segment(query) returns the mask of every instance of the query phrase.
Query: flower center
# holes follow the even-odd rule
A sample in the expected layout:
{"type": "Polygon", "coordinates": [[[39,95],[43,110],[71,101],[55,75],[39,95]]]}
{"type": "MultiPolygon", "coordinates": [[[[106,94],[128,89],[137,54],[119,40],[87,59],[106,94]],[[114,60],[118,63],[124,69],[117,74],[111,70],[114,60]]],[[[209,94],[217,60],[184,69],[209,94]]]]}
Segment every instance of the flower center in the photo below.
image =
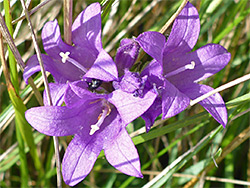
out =
{"type": "Polygon", "coordinates": [[[195,68],[195,62],[193,61],[191,61],[191,63],[177,69],[171,72],[168,73],[163,77],[168,78],[175,75],[180,73],[186,70],[191,70],[195,68]]]}
{"type": "Polygon", "coordinates": [[[110,106],[107,104],[106,103],[104,108],[105,109],[103,109],[101,114],[99,115],[97,123],[93,125],[91,125],[91,129],[89,135],[93,135],[97,130],[99,130],[101,125],[107,116],[110,114],[111,110],[110,106]]]}
{"type": "Polygon", "coordinates": [[[62,58],[62,62],[65,63],[66,63],[66,61],[70,62],[71,63],[75,66],[81,70],[85,73],[88,72],[86,71],[88,70],[75,60],[73,58],[69,57],[70,53],[71,52],[66,51],[68,52],[63,53],[65,52],[60,52],[59,54],[62,58]]]}

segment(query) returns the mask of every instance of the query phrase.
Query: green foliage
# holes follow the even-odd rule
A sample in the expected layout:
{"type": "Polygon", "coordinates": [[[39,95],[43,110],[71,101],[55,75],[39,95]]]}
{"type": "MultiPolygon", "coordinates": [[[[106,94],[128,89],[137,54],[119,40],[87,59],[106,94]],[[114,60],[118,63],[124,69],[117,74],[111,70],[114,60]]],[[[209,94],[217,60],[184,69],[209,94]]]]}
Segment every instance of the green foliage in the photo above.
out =
{"type": "MultiPolygon", "coordinates": [[[[147,133],[143,131],[144,121],[139,118],[129,125],[128,130],[138,150],[140,157],[144,178],[140,179],[127,176],[118,172],[109,165],[102,151],[89,177],[80,183],[77,187],[163,187],[182,187],[188,183],[195,182],[192,186],[209,187],[233,187],[240,183],[233,180],[242,180],[242,184],[246,187],[249,182],[250,159],[249,134],[245,134],[245,130],[249,128],[250,90],[250,80],[225,90],[220,93],[225,101],[228,111],[229,123],[225,129],[216,122],[211,117],[200,105],[196,105],[186,110],[180,114],[164,121],[159,118],[156,122],[154,128],[147,133]],[[161,173],[156,181],[152,178],[161,173]],[[194,179],[196,176],[202,179],[194,179]],[[138,129],[143,132],[137,133],[138,129]],[[243,138],[238,138],[239,134],[243,138]]],[[[22,72],[14,69],[11,62],[16,60],[10,55],[9,60],[12,78],[12,83],[16,90],[7,90],[5,78],[1,74],[0,81],[0,135],[1,139],[0,150],[0,187],[41,186],[56,187],[56,172],[54,160],[54,148],[52,139],[31,129],[24,117],[26,107],[38,106],[38,102],[34,96],[30,87],[25,84],[22,78],[22,72]]],[[[227,66],[217,74],[202,82],[215,88],[227,83],[235,79],[250,73],[250,55],[249,51],[250,37],[249,19],[250,11],[250,3],[246,0],[192,0],[191,2],[198,8],[201,24],[200,36],[195,48],[196,49],[208,43],[218,43],[224,46],[231,54],[231,60],[227,66]]],[[[137,36],[142,32],[151,30],[159,31],[162,27],[175,12],[181,4],[181,0],[176,1],[168,0],[157,2],[152,7],[153,1],[144,0],[124,1],[105,0],[99,1],[102,5],[103,45],[114,59],[121,38],[137,36]],[[118,8],[111,17],[110,11],[114,7],[114,3],[118,3],[118,8]]],[[[57,18],[62,29],[63,27],[63,3],[56,1],[52,1],[31,15],[32,22],[37,33],[39,46],[42,52],[41,33],[42,26],[48,21],[57,18]]],[[[23,21],[19,29],[15,42],[24,61],[34,53],[34,49],[26,21],[23,21]]],[[[93,1],[73,1],[73,17],[74,17],[93,1]]],[[[20,2],[16,1],[10,10],[13,21],[21,15],[20,2]]],[[[61,159],[72,137],[60,138],[60,151],[61,159]]],[[[36,74],[35,83],[42,94],[43,90],[41,74],[36,74]]],[[[144,55],[141,61],[144,65],[151,60],[149,56],[144,55]]],[[[38,5],[40,1],[31,1],[30,10],[38,5]]],[[[166,37],[171,32],[171,27],[165,33],[166,37]]],[[[6,19],[6,23],[11,23],[11,18],[6,19]]],[[[4,8],[8,12],[7,8],[1,5],[1,12],[4,8]]],[[[16,23],[12,25],[15,31],[17,27],[16,23]]]]}

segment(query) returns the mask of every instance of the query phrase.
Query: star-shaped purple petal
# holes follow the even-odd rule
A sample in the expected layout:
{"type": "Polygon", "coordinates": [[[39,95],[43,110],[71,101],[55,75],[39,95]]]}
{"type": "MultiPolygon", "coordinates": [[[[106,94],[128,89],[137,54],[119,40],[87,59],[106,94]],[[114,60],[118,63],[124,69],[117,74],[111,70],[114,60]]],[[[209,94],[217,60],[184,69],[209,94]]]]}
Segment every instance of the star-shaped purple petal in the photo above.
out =
{"type": "MultiPolygon", "coordinates": [[[[102,49],[101,34],[101,8],[99,3],[93,3],[87,7],[84,11],[79,14],[72,26],[72,40],[74,44],[71,46],[63,42],[61,37],[60,30],[57,20],[48,22],[44,25],[42,32],[42,38],[44,49],[48,55],[42,55],[42,59],[44,64],[45,70],[51,73],[57,83],[65,83],[68,81],[73,82],[81,79],[85,77],[93,78],[105,81],[111,81],[118,78],[118,74],[116,66],[112,58],[102,49]]],[[[27,65],[24,71],[24,79],[26,82],[31,75],[40,70],[39,62],[35,54],[28,60],[27,65]]]]}
{"type": "MultiPolygon", "coordinates": [[[[207,92],[213,90],[210,87],[198,84],[196,83],[207,78],[216,73],[225,67],[229,61],[231,56],[225,48],[217,44],[208,44],[195,51],[191,52],[197,41],[199,35],[200,27],[199,15],[196,9],[189,1],[185,7],[178,16],[175,21],[168,39],[166,42],[162,42],[161,38],[165,37],[159,33],[153,32],[146,32],[138,36],[135,40],[139,43],[141,48],[152,57],[155,59],[145,68],[141,75],[148,75],[148,80],[150,80],[153,88],[157,90],[162,101],[162,118],[168,118],[177,114],[186,108],[191,100],[196,98],[207,92]]],[[[220,95],[216,94],[204,100],[200,103],[218,122],[225,126],[227,122],[227,115],[225,105],[220,95]]],[[[149,116],[149,112],[145,112],[145,117],[147,129],[155,116],[149,116]]]]}

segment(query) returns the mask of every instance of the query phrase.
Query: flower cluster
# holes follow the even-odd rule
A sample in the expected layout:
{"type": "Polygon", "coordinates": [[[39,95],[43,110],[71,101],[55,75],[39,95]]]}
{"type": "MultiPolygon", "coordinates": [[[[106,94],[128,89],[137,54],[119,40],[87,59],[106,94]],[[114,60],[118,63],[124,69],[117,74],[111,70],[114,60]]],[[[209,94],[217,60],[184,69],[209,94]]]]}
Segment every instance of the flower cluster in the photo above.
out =
{"type": "MultiPolygon", "coordinates": [[[[103,48],[101,40],[101,8],[99,3],[92,3],[75,20],[72,27],[72,38],[73,46],[68,45],[62,41],[57,21],[47,22],[42,31],[42,40],[45,52],[42,57],[46,71],[50,72],[54,78],[55,83],[49,83],[53,106],[48,105],[48,96],[44,95],[44,106],[31,108],[26,113],[26,118],[33,127],[40,132],[52,136],[63,136],[74,135],[65,153],[62,164],[62,172],[64,180],[70,186],[75,185],[84,179],[90,172],[99,154],[103,150],[109,163],[117,169],[130,176],[142,177],[138,153],[126,130],[126,126],[135,119],[141,116],[145,121],[147,131],[149,131],[156,118],[161,114],[163,119],[171,117],[181,112],[189,105],[190,101],[212,90],[211,87],[197,83],[221,70],[230,61],[230,54],[221,46],[217,44],[209,44],[195,51],[191,52],[198,38],[200,26],[198,12],[192,4],[188,3],[174,22],[170,35],[167,41],[164,35],[151,31],[142,33],[136,38],[122,40],[116,54],[115,62],[103,48]],[[142,72],[131,72],[130,70],[137,58],[140,49],[144,50],[153,59],[142,72]]],[[[218,93],[203,100],[199,103],[221,124],[225,126],[227,122],[227,112],[223,100],[218,93]]],[[[29,77],[40,69],[37,57],[33,55],[28,61],[24,73],[24,80],[27,81],[29,77]]]]}

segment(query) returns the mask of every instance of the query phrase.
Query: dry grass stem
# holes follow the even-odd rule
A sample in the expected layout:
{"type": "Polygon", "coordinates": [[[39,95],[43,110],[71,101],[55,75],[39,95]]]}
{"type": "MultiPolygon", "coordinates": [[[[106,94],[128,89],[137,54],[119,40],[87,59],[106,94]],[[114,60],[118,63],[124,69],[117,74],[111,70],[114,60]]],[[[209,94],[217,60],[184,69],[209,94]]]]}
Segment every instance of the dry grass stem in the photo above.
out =
{"type": "MultiPolygon", "coordinates": [[[[33,14],[37,11],[42,7],[51,1],[53,0],[45,0],[43,1],[38,5],[31,10],[29,11],[29,15],[32,15],[33,14]]],[[[20,17],[12,21],[12,24],[15,24],[21,20],[25,19],[25,13],[23,12],[20,17]]]]}
{"type": "Polygon", "coordinates": [[[24,70],[25,65],[19,52],[15,45],[13,40],[5,23],[4,19],[2,15],[0,15],[0,30],[2,34],[10,48],[13,53],[14,56],[16,60],[22,71],[24,70]]]}
{"type": "Polygon", "coordinates": [[[161,29],[159,32],[163,34],[165,33],[169,26],[173,23],[176,18],[180,13],[185,6],[187,4],[188,0],[183,0],[182,4],[180,6],[176,12],[171,17],[167,22],[161,29]]]}
{"type": "Polygon", "coordinates": [[[190,102],[190,106],[192,106],[201,101],[216,93],[220,92],[224,90],[239,84],[246,81],[250,79],[250,74],[248,74],[232,81],[217,88],[199,97],[195,99],[190,102]]]}
{"type": "Polygon", "coordinates": [[[72,43],[72,39],[71,41],[72,35],[72,6],[73,8],[72,0],[64,0],[64,40],[67,44],[71,45],[72,43]]]}
{"type": "MultiPolygon", "coordinates": [[[[47,95],[49,105],[52,105],[52,101],[48,84],[48,82],[45,70],[42,59],[40,50],[38,46],[36,38],[32,25],[28,11],[26,6],[24,2],[24,0],[21,0],[22,6],[24,10],[26,18],[28,22],[29,27],[30,25],[31,34],[34,45],[37,55],[37,56],[40,66],[44,82],[45,87],[45,91],[47,95]]],[[[61,188],[62,186],[61,170],[61,166],[59,152],[59,145],[58,138],[54,136],[53,137],[54,144],[55,150],[56,161],[57,177],[57,187],[61,188]]]]}

